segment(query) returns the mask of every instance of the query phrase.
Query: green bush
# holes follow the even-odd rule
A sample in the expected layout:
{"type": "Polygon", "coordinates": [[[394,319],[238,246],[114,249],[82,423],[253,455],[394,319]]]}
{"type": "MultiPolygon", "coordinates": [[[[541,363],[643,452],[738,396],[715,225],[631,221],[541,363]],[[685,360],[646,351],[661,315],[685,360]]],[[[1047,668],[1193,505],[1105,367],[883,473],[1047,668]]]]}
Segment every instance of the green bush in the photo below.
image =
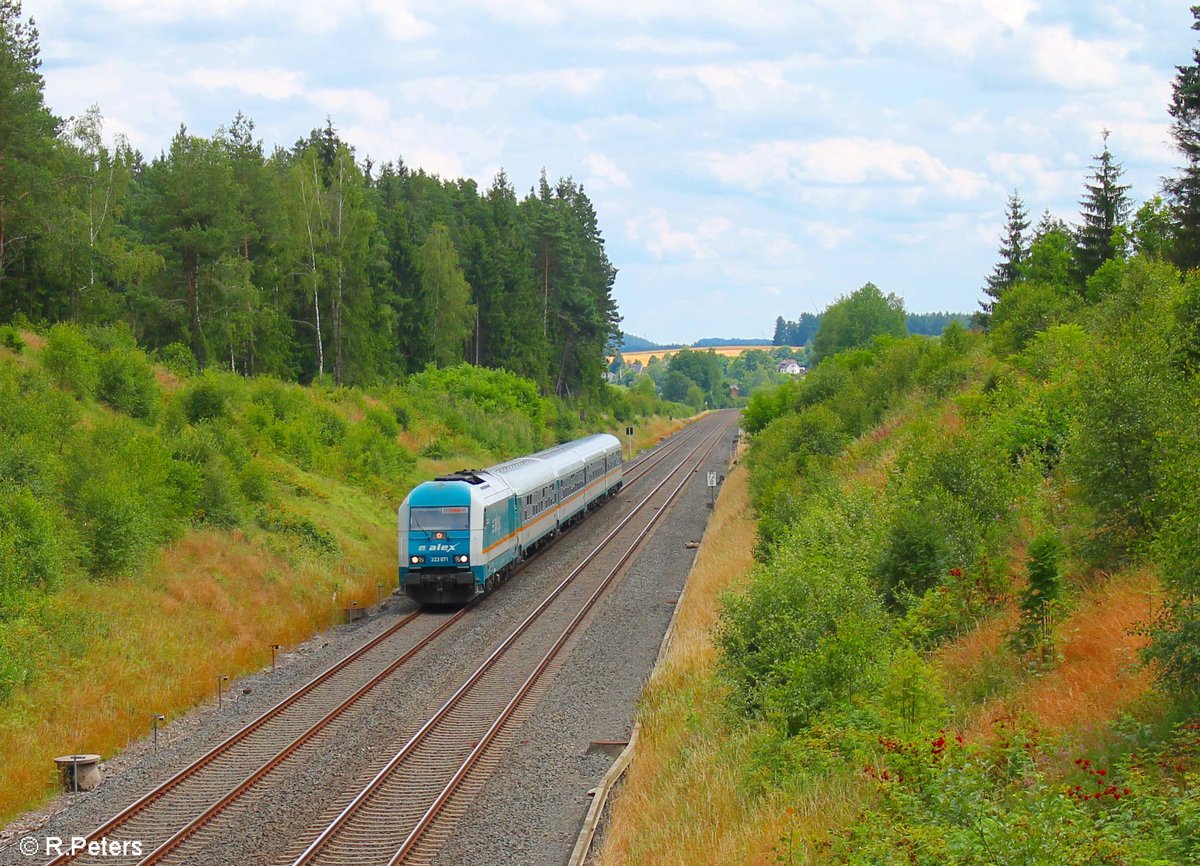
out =
{"type": "Polygon", "coordinates": [[[1021,652],[1038,651],[1042,665],[1047,662],[1046,652],[1052,647],[1052,627],[1061,602],[1062,590],[1059,562],[1063,552],[1062,544],[1055,533],[1046,531],[1031,541],[1028,548],[1027,583],[1019,595],[1020,621],[1017,629],[1012,637],[1013,645],[1021,652]]]}
{"type": "Polygon", "coordinates": [[[345,419],[329,406],[319,405],[315,407],[309,407],[306,419],[309,423],[317,441],[324,447],[333,447],[342,442],[347,433],[349,426],[345,419]]]}
{"type": "Polygon", "coordinates": [[[214,376],[208,376],[191,384],[182,394],[181,400],[185,416],[190,423],[194,424],[226,417],[229,411],[227,390],[223,382],[214,376]]]}
{"type": "Polygon", "coordinates": [[[0,326],[0,345],[18,354],[24,351],[26,345],[19,331],[14,327],[10,325],[0,326]]]}
{"type": "Polygon", "coordinates": [[[83,328],[88,340],[99,353],[104,353],[119,349],[133,351],[138,349],[137,342],[130,326],[123,321],[111,324],[103,325],[90,325],[83,328]]]}
{"type": "Polygon", "coordinates": [[[897,506],[876,572],[876,579],[889,606],[899,610],[907,609],[929,590],[940,584],[951,568],[959,568],[973,561],[975,553],[974,545],[954,530],[965,528],[969,521],[961,505],[944,491],[933,489],[918,499],[902,502],[897,506]]]}
{"type": "Polygon", "coordinates": [[[56,526],[58,521],[52,511],[26,488],[0,483],[0,609],[4,608],[24,591],[37,588],[44,589],[51,587],[60,577],[66,558],[56,526]]]}
{"type": "Polygon", "coordinates": [[[409,430],[412,420],[412,416],[410,408],[404,403],[397,402],[392,405],[392,411],[395,419],[400,428],[404,430],[409,430]]]}
{"type": "MultiPolygon", "coordinates": [[[[1160,681],[1173,690],[1193,700],[1200,700],[1200,555],[1200,496],[1200,430],[1193,424],[1179,428],[1164,439],[1164,458],[1157,473],[1164,510],[1168,515],[1151,543],[1150,550],[1169,593],[1147,629],[1152,640],[1143,657],[1154,662],[1160,681]]],[[[1194,387],[1184,408],[1193,419],[1200,410],[1200,395],[1194,387]]]]}
{"type": "Polygon", "coordinates": [[[467,364],[461,364],[453,367],[439,368],[430,367],[406,381],[405,390],[416,399],[430,402],[447,398],[466,399],[487,413],[514,411],[522,413],[535,425],[539,425],[546,410],[546,403],[538,392],[535,383],[507,371],[482,368],[467,364]]]}
{"type": "Polygon", "coordinates": [[[1079,758],[1074,774],[1065,781],[1056,776],[1045,745],[1031,735],[1004,730],[995,745],[965,745],[951,733],[936,732],[921,740],[882,740],[883,760],[861,770],[876,790],[870,806],[851,828],[833,837],[827,862],[855,866],[979,866],[986,864],[1025,864],[1029,866],[1098,866],[1102,864],[1194,864],[1200,855],[1200,789],[1192,763],[1197,754],[1194,731],[1182,731],[1177,745],[1106,767],[1097,767],[1088,759],[1079,758]]]}
{"type": "Polygon", "coordinates": [[[243,464],[239,472],[239,483],[241,491],[247,501],[257,504],[267,504],[273,502],[275,498],[270,469],[261,458],[256,457],[243,464]]]}
{"type": "Polygon", "coordinates": [[[730,680],[732,699],[742,711],[767,719],[783,734],[793,737],[818,714],[868,689],[891,654],[890,620],[869,580],[877,533],[872,504],[864,498],[838,496],[813,502],[767,562],[755,570],[747,590],[726,598],[718,634],[723,675],[730,680]]]}
{"type": "Polygon", "coordinates": [[[44,365],[58,384],[70,390],[81,398],[90,398],[95,395],[98,382],[98,352],[80,327],[66,323],[60,323],[53,326],[49,331],[43,357],[44,365]]]}
{"type": "Polygon", "coordinates": [[[332,533],[316,524],[311,518],[286,509],[272,509],[262,520],[262,525],[270,531],[282,533],[295,539],[304,546],[318,553],[333,554],[340,552],[340,546],[332,533]]]}
{"type": "Polygon", "coordinates": [[[219,455],[215,455],[201,467],[201,483],[196,505],[195,520],[211,526],[228,529],[242,524],[245,519],[245,503],[239,477],[227,461],[219,455]]]}
{"type": "Polygon", "coordinates": [[[96,576],[109,576],[132,571],[146,560],[159,541],[155,516],[151,510],[151,505],[139,492],[132,483],[119,475],[109,474],[84,478],[75,495],[74,515],[86,547],[85,553],[88,570],[96,576]]]}
{"type": "Polygon", "coordinates": [[[161,439],[141,425],[119,416],[100,420],[79,437],[68,454],[65,500],[82,543],[84,564],[93,575],[102,576],[131,572],[137,569],[161,543],[177,534],[190,516],[187,510],[192,496],[191,479],[180,473],[161,439]]]}
{"type": "Polygon", "coordinates": [[[401,484],[415,465],[411,458],[396,442],[394,438],[386,435],[369,420],[352,426],[340,448],[345,476],[361,484],[392,489],[401,484]]]}
{"type": "Polygon", "coordinates": [[[299,386],[287,384],[271,377],[258,377],[251,384],[251,401],[257,405],[268,407],[275,420],[285,420],[303,414],[310,405],[312,398],[299,386]]]}
{"type": "Polygon", "coordinates": [[[29,434],[0,438],[0,485],[6,484],[27,489],[39,498],[48,498],[53,495],[58,472],[58,462],[48,442],[29,434]]]}
{"type": "Polygon", "coordinates": [[[196,375],[200,370],[195,356],[191,349],[182,343],[173,342],[160,349],[158,353],[159,360],[165,368],[180,378],[187,378],[196,375]]]}
{"type": "Polygon", "coordinates": [[[188,479],[194,509],[189,516],[193,522],[225,528],[239,525],[244,521],[246,508],[239,473],[233,468],[250,462],[237,431],[223,421],[199,423],[176,439],[174,457],[191,465],[195,470],[188,479]]]}
{"type": "Polygon", "coordinates": [[[445,441],[441,438],[437,438],[422,446],[419,453],[423,457],[433,460],[444,460],[450,456],[450,450],[445,441]]]}
{"type": "Polygon", "coordinates": [[[1078,405],[1064,457],[1064,464],[1077,485],[1077,500],[1095,513],[1095,523],[1090,558],[1107,564],[1127,555],[1163,518],[1163,500],[1156,490],[1164,437],[1195,423],[1180,395],[1187,392],[1182,374],[1173,363],[1169,337],[1174,320],[1173,300],[1180,287],[1175,270],[1168,268],[1131,267],[1122,293],[1111,296],[1095,312],[1096,343],[1085,357],[1086,373],[1078,379],[1078,405]]]}
{"type": "Polygon", "coordinates": [[[160,391],[152,366],[144,354],[138,349],[114,348],[100,357],[98,368],[98,383],[96,395],[104,403],[135,418],[151,418],[156,414],[160,391]]]}
{"type": "Polygon", "coordinates": [[[1071,289],[1047,283],[1020,281],[1007,289],[996,304],[991,319],[993,347],[1000,353],[1008,354],[1021,351],[1038,333],[1069,318],[1079,306],[1078,298],[1071,289]]]}

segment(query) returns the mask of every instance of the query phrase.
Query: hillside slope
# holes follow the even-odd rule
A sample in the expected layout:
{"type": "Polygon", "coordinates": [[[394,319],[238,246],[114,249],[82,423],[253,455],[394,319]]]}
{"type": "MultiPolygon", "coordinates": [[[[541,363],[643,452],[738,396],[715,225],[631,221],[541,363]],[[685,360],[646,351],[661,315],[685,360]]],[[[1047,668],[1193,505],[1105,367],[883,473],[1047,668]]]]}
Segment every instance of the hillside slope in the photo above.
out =
{"type": "Polygon", "coordinates": [[[618,799],[603,863],[1065,864],[1192,863],[1200,854],[1200,710],[1195,691],[1193,576],[1200,513],[1193,494],[1200,449],[1195,422],[1200,393],[1192,357],[1199,283],[1160,263],[1135,259],[1105,274],[1109,289],[1069,321],[989,335],[952,328],[940,339],[888,339],[832,356],[800,380],[753,398],[744,418],[754,437],[748,460],[757,540],[754,565],[728,577],[734,585],[708,635],[712,649],[680,661],[685,671],[651,684],[642,707],[644,752],[633,761],[626,799],[618,799]]]}

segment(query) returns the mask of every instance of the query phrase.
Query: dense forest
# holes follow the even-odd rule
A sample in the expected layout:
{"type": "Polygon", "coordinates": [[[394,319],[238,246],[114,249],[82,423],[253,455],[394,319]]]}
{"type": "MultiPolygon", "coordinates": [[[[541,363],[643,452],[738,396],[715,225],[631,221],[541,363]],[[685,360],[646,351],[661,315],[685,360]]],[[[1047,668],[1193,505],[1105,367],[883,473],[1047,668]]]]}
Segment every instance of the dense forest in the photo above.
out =
{"type": "Polygon", "coordinates": [[[288,147],[267,152],[250,119],[240,114],[207,138],[181,127],[165,151],[148,159],[119,136],[107,144],[99,108],[75,118],[57,118],[44,102],[37,32],[16,0],[0,0],[0,321],[98,324],[126,321],[140,344],[167,359],[190,355],[195,365],[306,382],[328,375],[335,384],[371,383],[461,361],[509,370],[537,381],[544,393],[579,396],[601,388],[604,349],[620,332],[612,288],[616,271],[608,259],[592,202],[570,177],[552,183],[544,173],[522,198],[502,171],[485,191],[470,180],[439,179],[398,159],[380,164],[359,157],[329,120],[288,147]]]}
{"type": "MultiPolygon", "coordinates": [[[[772,344],[778,346],[793,346],[797,347],[807,345],[816,335],[820,326],[822,314],[802,313],[796,321],[785,320],[781,315],[776,319],[772,344]]],[[[966,314],[942,312],[930,313],[907,313],[905,319],[906,333],[933,336],[939,336],[953,321],[965,326],[970,324],[972,317],[966,314]]]]}
{"type": "Polygon", "coordinates": [[[1200,857],[1200,414],[1200,59],[1200,49],[1176,76],[1168,109],[1183,168],[1138,206],[1106,133],[1083,186],[1077,223],[1044,216],[1034,226],[1018,190],[1009,197],[999,257],[970,330],[954,322],[937,338],[906,336],[903,304],[869,283],[827,308],[813,337],[815,363],[806,375],[754,394],[743,418],[752,439],[745,465],[731,480],[747,489],[753,561],[728,580],[703,647],[691,642],[643,700],[644,772],[632,771],[629,808],[616,810],[606,863],[724,863],[1096,866],[1103,864],[1194,864],[1200,857]]]}

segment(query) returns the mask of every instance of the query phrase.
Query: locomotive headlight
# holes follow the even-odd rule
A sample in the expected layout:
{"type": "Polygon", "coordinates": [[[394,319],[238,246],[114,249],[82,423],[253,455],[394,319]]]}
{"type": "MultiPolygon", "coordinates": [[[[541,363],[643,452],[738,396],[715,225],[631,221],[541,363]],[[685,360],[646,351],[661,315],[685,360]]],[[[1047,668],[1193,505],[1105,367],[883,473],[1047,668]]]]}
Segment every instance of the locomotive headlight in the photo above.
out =
{"type": "Polygon", "coordinates": [[[422,556],[414,555],[410,557],[410,562],[413,564],[419,564],[424,562],[424,557],[422,556]]]}
{"type": "Polygon", "coordinates": [[[459,555],[455,557],[457,562],[465,564],[469,561],[469,556],[465,555],[459,555]]]}
{"type": "Polygon", "coordinates": [[[445,532],[438,531],[433,534],[434,539],[440,540],[445,538],[445,532]]]}

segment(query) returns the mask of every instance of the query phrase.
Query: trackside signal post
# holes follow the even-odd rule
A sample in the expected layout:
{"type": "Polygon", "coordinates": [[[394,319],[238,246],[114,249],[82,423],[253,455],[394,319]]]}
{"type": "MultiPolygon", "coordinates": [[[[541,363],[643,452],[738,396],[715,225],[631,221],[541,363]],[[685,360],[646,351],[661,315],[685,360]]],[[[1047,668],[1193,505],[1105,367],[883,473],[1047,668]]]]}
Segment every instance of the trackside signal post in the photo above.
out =
{"type": "Polygon", "coordinates": [[[626,435],[628,439],[629,459],[632,460],[633,456],[633,444],[634,426],[626,426],[626,435]]]}

